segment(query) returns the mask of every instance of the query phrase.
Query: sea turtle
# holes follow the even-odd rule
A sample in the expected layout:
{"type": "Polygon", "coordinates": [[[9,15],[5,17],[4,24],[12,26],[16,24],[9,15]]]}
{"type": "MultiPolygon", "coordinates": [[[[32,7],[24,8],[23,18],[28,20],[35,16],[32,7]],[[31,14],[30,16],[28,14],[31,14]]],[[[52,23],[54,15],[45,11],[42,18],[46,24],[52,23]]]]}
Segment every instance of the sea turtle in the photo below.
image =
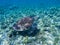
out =
{"type": "Polygon", "coordinates": [[[13,26],[13,28],[14,32],[12,33],[16,34],[17,31],[19,34],[26,35],[35,35],[37,33],[38,29],[37,30],[37,25],[36,20],[40,17],[35,16],[31,15],[33,16],[28,16],[24,17],[16,22],[13,26]]]}
{"type": "Polygon", "coordinates": [[[13,25],[13,29],[17,31],[22,31],[26,30],[32,26],[33,22],[34,22],[32,18],[28,17],[25,17],[23,18],[17,22],[17,23],[13,25]]]}
{"type": "Polygon", "coordinates": [[[38,28],[36,27],[37,25],[37,24],[35,20],[36,20],[36,16],[26,16],[28,17],[24,17],[16,22],[13,26],[13,29],[17,31],[24,31],[29,29],[32,28],[38,28]]]}

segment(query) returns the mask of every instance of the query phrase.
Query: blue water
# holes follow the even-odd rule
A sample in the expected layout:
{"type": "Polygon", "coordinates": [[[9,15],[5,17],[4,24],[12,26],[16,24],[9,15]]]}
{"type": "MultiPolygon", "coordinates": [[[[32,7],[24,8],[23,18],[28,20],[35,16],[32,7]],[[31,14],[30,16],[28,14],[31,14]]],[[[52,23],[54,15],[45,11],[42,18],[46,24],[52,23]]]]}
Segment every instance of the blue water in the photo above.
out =
{"type": "MultiPolygon", "coordinates": [[[[11,45],[35,45],[33,44],[38,45],[60,45],[60,0],[0,0],[0,45],[8,45],[6,44],[11,45]],[[17,24],[21,22],[21,20],[20,22],[21,18],[25,20],[24,17],[26,16],[28,16],[26,17],[31,16],[31,19],[33,16],[34,22],[33,20],[32,26],[30,26],[28,25],[32,25],[30,23],[26,23],[29,24],[26,26],[29,26],[29,29],[27,31],[27,35],[26,32],[22,32],[24,33],[20,32],[22,33],[16,31],[13,29],[11,29],[15,26],[13,26],[14,24],[18,25],[14,27],[18,27],[19,27],[20,25],[21,29],[25,29],[25,24],[21,23],[24,24],[22,26],[19,24],[17,24]],[[41,8],[45,8],[44,9],[40,10],[41,8]],[[28,37],[30,36],[30,32],[31,33],[31,37],[28,37]],[[36,8],[38,10],[33,10],[36,8]],[[48,10],[46,8],[50,8],[48,10]],[[34,9],[29,9],[32,8],[34,9]],[[32,37],[33,36],[34,34],[34,37],[32,37]],[[39,33],[38,31],[39,29],[39,33]],[[15,31],[14,33],[13,31],[14,31],[15,31]],[[51,8],[52,7],[54,8],[51,8]],[[45,9],[47,10],[44,10],[45,9]],[[11,37],[13,38],[10,38],[11,37]]],[[[26,20],[25,23],[27,21],[28,22],[30,21],[26,20]]]]}
{"type": "Polygon", "coordinates": [[[27,7],[33,8],[31,7],[36,8],[41,8],[54,7],[60,7],[60,0],[0,0],[0,6],[5,6],[6,7],[12,5],[13,5],[26,8],[27,7]]]}

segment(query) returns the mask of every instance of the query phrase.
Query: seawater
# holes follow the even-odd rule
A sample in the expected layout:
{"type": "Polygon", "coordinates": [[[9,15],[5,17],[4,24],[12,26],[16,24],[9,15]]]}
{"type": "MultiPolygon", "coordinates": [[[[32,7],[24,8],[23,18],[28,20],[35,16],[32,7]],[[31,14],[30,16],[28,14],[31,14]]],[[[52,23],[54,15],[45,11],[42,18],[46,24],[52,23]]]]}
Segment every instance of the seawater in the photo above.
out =
{"type": "Polygon", "coordinates": [[[27,7],[32,8],[41,8],[54,7],[60,7],[60,0],[0,0],[0,6],[4,6],[7,7],[11,5],[14,5],[20,7],[29,8],[27,7]]]}
{"type": "MultiPolygon", "coordinates": [[[[60,45],[60,0],[0,0],[0,45],[60,45]],[[29,35],[25,36],[21,35],[20,33],[20,35],[16,34],[18,35],[12,35],[17,33],[15,33],[16,31],[12,34],[12,33],[14,30],[12,28],[15,23],[19,20],[27,16],[31,16],[29,15],[37,15],[35,16],[39,17],[37,21],[34,22],[38,25],[36,26],[38,30],[39,28],[39,32],[34,36],[28,36],[29,35]],[[13,36],[10,36],[11,35],[13,36]]],[[[33,35],[35,33],[31,34],[33,35]]],[[[30,33],[29,31],[28,33],[30,33]]]]}

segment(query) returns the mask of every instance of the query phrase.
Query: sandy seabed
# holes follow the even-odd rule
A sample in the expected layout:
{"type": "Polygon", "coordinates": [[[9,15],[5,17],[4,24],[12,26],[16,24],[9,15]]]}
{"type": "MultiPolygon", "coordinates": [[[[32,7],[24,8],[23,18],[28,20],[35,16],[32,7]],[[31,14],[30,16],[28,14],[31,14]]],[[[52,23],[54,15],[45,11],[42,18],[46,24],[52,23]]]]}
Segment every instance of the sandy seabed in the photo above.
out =
{"type": "Polygon", "coordinates": [[[7,9],[5,8],[0,8],[0,45],[60,45],[60,8],[53,7],[48,9],[43,10],[45,9],[28,9],[30,8],[21,9],[17,7],[11,7],[7,9]],[[34,36],[26,36],[18,35],[14,36],[14,35],[10,38],[9,36],[13,30],[12,28],[11,30],[11,28],[15,22],[22,18],[26,16],[30,16],[28,15],[35,15],[41,17],[36,21],[38,21],[37,26],[37,27],[40,31],[34,36]]]}

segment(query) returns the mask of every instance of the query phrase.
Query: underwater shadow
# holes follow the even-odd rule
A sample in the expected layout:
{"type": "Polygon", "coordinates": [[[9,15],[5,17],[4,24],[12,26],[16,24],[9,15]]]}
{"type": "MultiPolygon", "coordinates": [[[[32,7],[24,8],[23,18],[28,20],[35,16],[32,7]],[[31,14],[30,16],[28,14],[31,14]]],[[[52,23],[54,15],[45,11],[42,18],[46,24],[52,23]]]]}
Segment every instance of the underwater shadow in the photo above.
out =
{"type": "Polygon", "coordinates": [[[24,31],[13,31],[10,35],[9,37],[13,37],[12,36],[16,37],[18,35],[25,36],[23,37],[27,36],[32,37],[37,35],[38,32],[39,34],[39,29],[35,28],[36,29],[32,29],[24,31]]]}
{"type": "Polygon", "coordinates": [[[40,31],[36,28],[35,30],[31,30],[20,32],[18,32],[19,35],[26,36],[34,36],[40,31]]]}

